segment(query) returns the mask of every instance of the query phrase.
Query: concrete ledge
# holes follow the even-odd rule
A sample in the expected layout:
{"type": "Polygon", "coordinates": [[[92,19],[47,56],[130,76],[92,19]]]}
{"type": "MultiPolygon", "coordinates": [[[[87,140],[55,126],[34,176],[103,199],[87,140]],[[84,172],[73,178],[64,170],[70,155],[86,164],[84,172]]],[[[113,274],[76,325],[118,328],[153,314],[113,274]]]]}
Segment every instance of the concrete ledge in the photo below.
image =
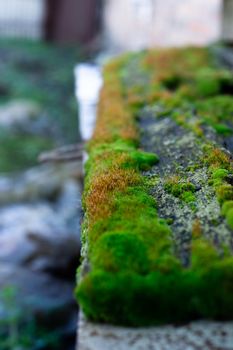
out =
{"type": "Polygon", "coordinates": [[[210,322],[204,321],[191,323],[187,325],[179,327],[169,326],[145,328],[129,328],[117,327],[106,325],[100,325],[91,323],[86,320],[81,312],[78,328],[78,341],[77,350],[164,350],[233,350],[233,322],[225,323],[210,322]]]}

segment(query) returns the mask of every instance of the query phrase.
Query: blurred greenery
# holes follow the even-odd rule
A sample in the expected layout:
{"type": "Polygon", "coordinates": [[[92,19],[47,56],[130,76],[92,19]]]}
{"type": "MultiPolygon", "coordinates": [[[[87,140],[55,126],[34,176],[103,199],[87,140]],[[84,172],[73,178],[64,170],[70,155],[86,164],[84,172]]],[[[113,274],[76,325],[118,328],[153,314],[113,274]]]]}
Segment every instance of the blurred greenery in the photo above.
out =
{"type": "Polygon", "coordinates": [[[75,46],[56,46],[34,41],[18,39],[12,39],[10,40],[0,39],[0,105],[16,99],[30,100],[38,103],[41,109],[41,113],[51,127],[55,131],[50,142],[46,137],[39,138],[28,135],[11,135],[0,132],[0,142],[1,146],[0,157],[0,172],[19,170],[31,165],[36,162],[37,155],[46,148],[50,147],[78,141],[77,105],[75,100],[74,91],[74,76],[73,72],[75,64],[81,59],[81,54],[79,49],[75,46]]]}
{"type": "Polygon", "coordinates": [[[22,306],[17,303],[17,290],[13,287],[9,286],[0,291],[0,350],[30,350],[55,349],[57,348],[59,339],[57,334],[51,331],[47,332],[39,326],[34,317],[22,306]]]}
{"type": "Polygon", "coordinates": [[[13,171],[19,171],[23,168],[30,167],[35,165],[37,158],[41,152],[52,148],[53,144],[52,140],[38,136],[24,135],[15,135],[8,132],[1,132],[0,128],[0,140],[1,144],[0,151],[0,169],[2,173],[7,173],[13,171]]]}

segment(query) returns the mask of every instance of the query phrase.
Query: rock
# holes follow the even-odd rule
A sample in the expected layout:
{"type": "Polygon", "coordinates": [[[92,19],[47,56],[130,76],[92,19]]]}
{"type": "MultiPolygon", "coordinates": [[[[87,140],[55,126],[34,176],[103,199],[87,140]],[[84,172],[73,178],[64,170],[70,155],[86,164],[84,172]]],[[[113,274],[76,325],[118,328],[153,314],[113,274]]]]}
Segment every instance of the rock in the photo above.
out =
{"type": "Polygon", "coordinates": [[[80,248],[79,220],[80,202],[80,189],[75,181],[71,180],[65,184],[57,203],[52,206],[50,203],[40,202],[28,204],[16,204],[0,209],[0,244],[1,248],[0,253],[0,262],[24,266],[28,266],[34,270],[55,272],[59,275],[64,275],[75,262],[77,267],[80,248]]]}
{"type": "Polygon", "coordinates": [[[9,128],[19,125],[17,126],[28,123],[29,120],[39,115],[40,111],[39,107],[35,102],[29,101],[17,100],[13,100],[5,105],[0,107],[0,127],[4,127],[9,128]]]}
{"type": "Polygon", "coordinates": [[[50,198],[55,196],[63,185],[68,179],[74,179],[79,180],[83,177],[82,165],[82,161],[76,162],[69,162],[61,164],[46,164],[35,167],[24,172],[18,175],[4,176],[0,176],[0,205],[4,205],[8,203],[13,203],[25,201],[35,201],[41,198],[50,198]]]}
{"type": "Polygon", "coordinates": [[[0,297],[0,319],[10,311],[10,307],[16,305],[18,310],[22,313],[22,318],[27,315],[33,315],[41,324],[52,325],[53,328],[60,326],[65,326],[72,319],[74,319],[74,315],[77,311],[75,305],[73,297],[73,285],[55,278],[45,273],[34,272],[27,269],[18,267],[8,264],[1,264],[0,269],[0,290],[2,291],[7,288],[11,288],[15,291],[11,306],[5,304],[1,294],[0,297]]]}

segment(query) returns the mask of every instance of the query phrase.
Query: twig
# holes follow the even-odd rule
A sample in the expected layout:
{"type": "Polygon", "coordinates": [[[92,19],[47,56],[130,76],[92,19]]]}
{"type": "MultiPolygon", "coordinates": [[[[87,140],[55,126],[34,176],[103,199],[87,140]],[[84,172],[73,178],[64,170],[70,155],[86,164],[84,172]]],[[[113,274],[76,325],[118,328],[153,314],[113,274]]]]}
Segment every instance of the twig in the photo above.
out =
{"type": "Polygon", "coordinates": [[[39,155],[38,160],[40,163],[53,162],[65,162],[77,160],[82,160],[84,147],[84,146],[83,142],[82,144],[76,144],[63,146],[54,150],[46,152],[44,152],[39,155]]]}

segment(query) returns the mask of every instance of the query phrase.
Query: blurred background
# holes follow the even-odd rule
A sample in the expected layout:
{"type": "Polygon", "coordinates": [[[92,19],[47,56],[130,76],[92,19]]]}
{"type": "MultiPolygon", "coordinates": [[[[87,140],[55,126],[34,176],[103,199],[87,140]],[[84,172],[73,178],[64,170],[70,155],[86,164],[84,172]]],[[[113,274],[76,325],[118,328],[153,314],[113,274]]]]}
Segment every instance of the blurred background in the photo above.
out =
{"type": "MultiPolygon", "coordinates": [[[[76,268],[79,264],[81,207],[80,200],[82,185],[82,162],[80,154],[82,147],[82,137],[78,125],[78,106],[75,96],[75,81],[74,68],[85,62],[89,64],[98,61],[97,57],[110,56],[129,50],[136,50],[152,47],[192,45],[205,45],[221,40],[231,44],[233,40],[233,0],[83,0],[9,0],[0,2],[0,248],[0,350],[37,350],[41,349],[74,350],[77,319],[77,310],[73,297],[76,268]]],[[[99,82],[91,77],[93,71],[82,69],[81,81],[76,81],[76,86],[84,84],[86,104],[93,103],[85,92],[100,88],[99,82]]],[[[95,111],[84,104],[84,110],[91,114],[95,111]]],[[[97,94],[93,90],[91,94],[96,99],[97,94]]]]}
{"type": "Polygon", "coordinates": [[[101,7],[101,1],[97,0],[88,0],[84,1],[74,0],[10,0],[6,2],[1,2],[0,9],[0,33],[1,37],[18,37],[29,38],[53,41],[65,43],[74,43],[85,44],[94,38],[99,30],[100,25],[101,7]]]}
{"type": "Polygon", "coordinates": [[[129,0],[65,0],[9,0],[0,4],[0,37],[23,37],[69,43],[88,44],[102,34],[102,42],[98,45],[107,45],[137,49],[142,46],[149,46],[180,45],[190,43],[205,44],[221,37],[221,17],[224,0],[210,0],[204,2],[200,0],[188,0],[184,2],[177,0],[129,0]]]}

